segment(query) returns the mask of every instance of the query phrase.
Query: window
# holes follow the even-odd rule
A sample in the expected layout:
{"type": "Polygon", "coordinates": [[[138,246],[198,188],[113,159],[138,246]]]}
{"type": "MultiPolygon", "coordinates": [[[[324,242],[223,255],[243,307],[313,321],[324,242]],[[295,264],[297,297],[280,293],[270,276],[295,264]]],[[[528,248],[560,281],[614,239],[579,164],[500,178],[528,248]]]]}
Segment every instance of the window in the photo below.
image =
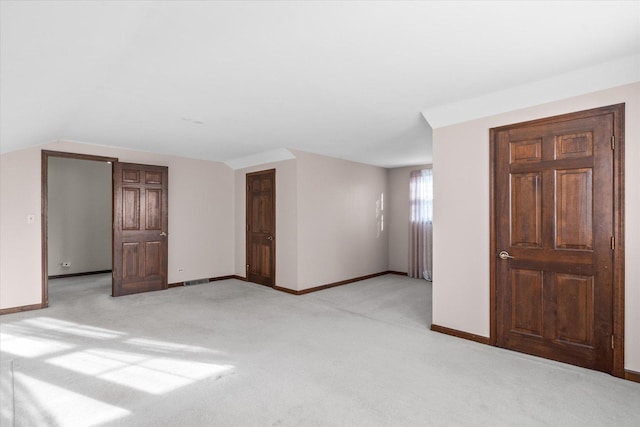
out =
{"type": "Polygon", "coordinates": [[[411,172],[410,181],[411,222],[431,222],[433,218],[433,190],[432,169],[424,169],[411,172]]]}

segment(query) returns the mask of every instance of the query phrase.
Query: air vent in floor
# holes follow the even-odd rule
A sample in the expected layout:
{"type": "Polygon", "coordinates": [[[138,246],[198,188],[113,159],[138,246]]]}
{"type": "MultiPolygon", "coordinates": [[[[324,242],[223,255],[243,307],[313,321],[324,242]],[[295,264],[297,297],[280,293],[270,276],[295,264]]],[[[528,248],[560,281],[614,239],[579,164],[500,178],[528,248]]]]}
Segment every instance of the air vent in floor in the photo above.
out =
{"type": "Polygon", "coordinates": [[[199,284],[207,283],[210,281],[207,279],[196,279],[198,280],[185,281],[184,284],[186,286],[196,285],[199,284]]]}

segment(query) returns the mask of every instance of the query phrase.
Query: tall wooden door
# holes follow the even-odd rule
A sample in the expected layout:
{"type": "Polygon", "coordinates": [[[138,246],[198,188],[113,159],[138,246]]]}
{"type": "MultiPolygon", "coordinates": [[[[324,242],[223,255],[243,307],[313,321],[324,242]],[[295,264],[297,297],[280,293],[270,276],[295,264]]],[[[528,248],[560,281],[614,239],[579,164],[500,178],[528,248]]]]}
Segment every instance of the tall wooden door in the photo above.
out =
{"type": "Polygon", "coordinates": [[[167,271],[168,249],[167,233],[168,227],[168,167],[116,162],[114,168],[113,208],[114,212],[113,247],[113,278],[112,295],[117,296],[163,289],[167,289],[167,271]]]}
{"type": "Polygon", "coordinates": [[[246,174],[246,178],[246,256],[247,264],[246,268],[248,281],[269,286],[275,286],[275,169],[246,174]]]}
{"type": "Polygon", "coordinates": [[[494,195],[496,344],[505,348],[602,371],[611,372],[613,364],[614,315],[613,311],[614,235],[614,137],[620,130],[616,128],[615,108],[598,109],[549,119],[492,129],[492,141],[494,153],[494,195]]]}

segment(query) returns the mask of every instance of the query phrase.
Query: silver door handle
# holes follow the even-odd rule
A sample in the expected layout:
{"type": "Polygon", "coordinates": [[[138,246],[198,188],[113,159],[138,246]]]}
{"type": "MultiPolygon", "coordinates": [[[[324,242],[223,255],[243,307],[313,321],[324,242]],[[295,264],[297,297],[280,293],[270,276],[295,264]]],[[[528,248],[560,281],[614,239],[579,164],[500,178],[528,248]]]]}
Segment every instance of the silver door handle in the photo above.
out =
{"type": "Polygon", "coordinates": [[[506,251],[502,251],[497,255],[503,260],[510,259],[514,259],[515,257],[508,255],[510,254],[506,251]]]}
{"type": "Polygon", "coordinates": [[[273,240],[273,236],[269,236],[268,235],[267,240],[273,240]]]}
{"type": "Polygon", "coordinates": [[[166,232],[162,232],[161,231],[160,236],[165,237],[167,236],[167,233],[166,232]]]}

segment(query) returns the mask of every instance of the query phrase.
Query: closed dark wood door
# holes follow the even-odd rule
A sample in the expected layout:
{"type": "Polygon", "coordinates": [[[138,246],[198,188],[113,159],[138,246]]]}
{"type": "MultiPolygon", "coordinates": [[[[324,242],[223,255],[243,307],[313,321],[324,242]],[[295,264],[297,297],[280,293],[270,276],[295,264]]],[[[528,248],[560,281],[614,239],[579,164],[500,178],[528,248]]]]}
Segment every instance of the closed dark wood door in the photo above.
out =
{"type": "Polygon", "coordinates": [[[247,281],[270,286],[275,286],[275,169],[247,174],[246,179],[247,190],[246,205],[246,239],[247,281]]]}
{"type": "Polygon", "coordinates": [[[167,288],[168,230],[168,167],[116,162],[114,166],[114,187],[113,278],[112,296],[117,296],[159,290],[167,288]]]}
{"type": "Polygon", "coordinates": [[[612,371],[613,305],[614,187],[613,158],[614,114],[605,108],[546,120],[492,130],[494,149],[495,255],[497,346],[606,372],[612,371]]]}

